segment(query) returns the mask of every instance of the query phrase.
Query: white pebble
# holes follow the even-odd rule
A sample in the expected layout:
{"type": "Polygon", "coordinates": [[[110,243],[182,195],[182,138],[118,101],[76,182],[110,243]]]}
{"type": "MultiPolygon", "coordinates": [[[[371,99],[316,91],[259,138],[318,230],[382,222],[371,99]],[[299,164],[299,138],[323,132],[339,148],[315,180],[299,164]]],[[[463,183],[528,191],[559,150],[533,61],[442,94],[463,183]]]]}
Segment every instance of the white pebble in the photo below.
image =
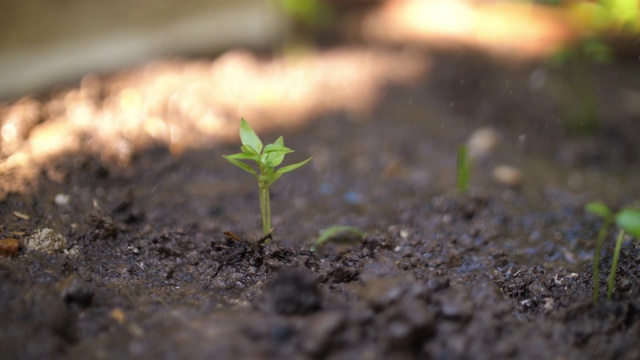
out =
{"type": "Polygon", "coordinates": [[[499,136],[496,130],[487,127],[478,129],[472,133],[467,142],[468,151],[471,159],[475,159],[487,156],[496,148],[499,142],[499,136]]]}
{"type": "Polygon", "coordinates": [[[501,184],[506,185],[510,187],[519,187],[522,183],[523,178],[522,174],[520,170],[514,167],[507,165],[500,165],[495,167],[492,174],[495,181],[501,184]]]}
{"type": "Polygon", "coordinates": [[[69,205],[70,201],[70,195],[64,194],[65,193],[60,193],[56,195],[55,194],[54,200],[55,204],[59,206],[65,206],[69,205]]]}
{"type": "Polygon", "coordinates": [[[27,250],[32,251],[41,251],[49,253],[59,252],[61,253],[65,251],[67,247],[67,241],[65,237],[48,228],[37,230],[37,231],[24,239],[24,244],[27,250]]]}

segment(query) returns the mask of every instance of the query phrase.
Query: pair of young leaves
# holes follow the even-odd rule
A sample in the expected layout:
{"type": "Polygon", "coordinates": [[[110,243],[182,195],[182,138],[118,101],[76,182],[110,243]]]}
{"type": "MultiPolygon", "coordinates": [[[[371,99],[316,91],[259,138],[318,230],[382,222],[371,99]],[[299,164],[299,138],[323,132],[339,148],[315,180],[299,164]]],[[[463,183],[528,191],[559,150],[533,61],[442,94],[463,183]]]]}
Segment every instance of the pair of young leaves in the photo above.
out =
{"type": "Polygon", "coordinates": [[[600,274],[600,260],[601,250],[609,228],[614,221],[620,229],[614,250],[608,284],[607,294],[607,298],[611,300],[614,289],[616,276],[623,238],[625,231],[637,239],[640,239],[640,211],[635,209],[628,208],[614,214],[604,203],[598,202],[593,202],[586,205],[586,211],[599,216],[603,218],[604,222],[599,232],[593,259],[593,302],[597,304],[599,300],[600,274]]]}
{"type": "Polygon", "coordinates": [[[276,170],[275,168],[282,163],[286,154],[294,152],[294,150],[286,147],[282,135],[274,143],[263,146],[262,142],[246,121],[242,117],[240,129],[240,136],[242,144],[240,153],[224,156],[228,161],[242,169],[254,175],[257,179],[261,188],[267,188],[285,173],[292,171],[304,165],[312,159],[311,157],[301,162],[282,167],[276,170]],[[244,160],[254,161],[258,166],[258,173],[251,166],[244,162],[244,160]]]}
{"type": "Polygon", "coordinates": [[[603,218],[607,226],[615,221],[618,227],[626,231],[637,239],[640,239],[640,211],[635,209],[628,208],[614,214],[604,203],[598,202],[593,202],[586,205],[585,209],[589,212],[597,215],[603,218]]]}

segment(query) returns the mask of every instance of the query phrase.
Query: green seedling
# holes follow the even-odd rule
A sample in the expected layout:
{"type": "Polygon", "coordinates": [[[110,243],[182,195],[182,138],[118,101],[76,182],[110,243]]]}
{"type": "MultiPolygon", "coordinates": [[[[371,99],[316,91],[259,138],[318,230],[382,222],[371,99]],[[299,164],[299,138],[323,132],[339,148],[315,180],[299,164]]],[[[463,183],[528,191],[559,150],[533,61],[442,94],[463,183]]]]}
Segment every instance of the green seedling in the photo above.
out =
{"type": "Polygon", "coordinates": [[[328,242],[331,242],[343,244],[350,244],[360,242],[366,235],[364,232],[357,228],[350,226],[331,226],[331,227],[324,229],[316,240],[316,241],[310,248],[310,252],[315,252],[319,247],[328,242]]]}
{"type": "Polygon", "coordinates": [[[242,144],[240,153],[224,156],[228,161],[242,169],[254,175],[258,181],[262,222],[263,234],[267,235],[271,233],[271,219],[270,196],[269,187],[285,173],[290,172],[306,164],[312,159],[311,157],[301,162],[276,169],[276,167],[282,163],[286,154],[294,152],[295,151],[284,146],[284,141],[281,135],[274,143],[263,146],[262,142],[246,121],[242,117],[240,129],[240,136],[242,144]],[[242,161],[248,161],[256,162],[258,170],[256,171],[252,166],[242,161]]]}
{"type": "Polygon", "coordinates": [[[612,263],[611,272],[609,278],[608,291],[607,295],[610,300],[612,297],[618,263],[622,242],[625,231],[637,239],[640,239],[640,211],[635,209],[625,209],[615,215],[617,225],[620,229],[619,234],[617,239],[612,263]]]}
{"type": "Polygon", "coordinates": [[[593,258],[592,269],[593,267],[593,285],[594,289],[593,296],[593,300],[594,304],[597,304],[599,299],[600,275],[600,260],[602,248],[609,229],[613,221],[613,216],[609,208],[601,202],[591,202],[584,207],[586,211],[599,216],[603,219],[603,223],[599,231],[593,258]]]}
{"type": "Polygon", "coordinates": [[[457,188],[459,193],[464,194],[468,189],[470,180],[471,166],[471,161],[468,153],[468,149],[466,145],[462,145],[458,148],[457,159],[457,188]]]}
{"type": "Polygon", "coordinates": [[[593,301],[597,304],[599,297],[599,286],[600,264],[601,250],[609,228],[614,221],[620,229],[616,241],[611,268],[608,281],[607,298],[612,298],[615,281],[622,243],[625,233],[628,233],[637,239],[640,239],[640,211],[635,209],[625,209],[615,214],[604,204],[600,202],[593,202],[586,205],[585,210],[591,213],[602,217],[604,222],[599,232],[593,260],[593,276],[594,290],[593,301]]]}

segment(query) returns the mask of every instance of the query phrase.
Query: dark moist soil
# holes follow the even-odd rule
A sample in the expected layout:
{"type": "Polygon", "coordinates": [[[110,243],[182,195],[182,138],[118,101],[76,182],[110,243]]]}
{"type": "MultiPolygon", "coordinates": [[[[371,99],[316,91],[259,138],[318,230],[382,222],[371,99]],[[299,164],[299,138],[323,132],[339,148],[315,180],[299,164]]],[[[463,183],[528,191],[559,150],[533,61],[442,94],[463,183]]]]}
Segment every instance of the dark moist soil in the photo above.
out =
{"type": "MultiPolygon", "coordinates": [[[[283,358],[380,359],[425,358],[446,359],[640,359],[639,246],[625,241],[613,300],[592,304],[591,258],[599,221],[583,213],[584,203],[600,199],[616,207],[631,205],[637,192],[639,114],[620,106],[625,91],[639,91],[640,77],[636,61],[590,68],[595,90],[604,105],[597,111],[602,130],[592,135],[571,135],[562,120],[567,112],[546,87],[535,92],[529,83],[535,71],[558,83],[570,75],[541,64],[508,65],[471,53],[457,54],[429,54],[431,70],[412,86],[385,86],[374,109],[363,115],[334,112],[317,115],[294,131],[278,127],[260,134],[270,142],[283,132],[288,146],[297,150],[290,162],[314,156],[313,163],[285,176],[272,187],[273,242],[260,245],[258,193],[253,179],[220,157],[239,151],[237,141],[176,150],[161,143],[133,149],[125,161],[112,161],[87,144],[36,166],[35,176],[24,181],[21,170],[3,174],[6,195],[0,206],[1,238],[16,238],[22,243],[17,257],[0,257],[0,357],[4,359],[68,358],[73,359],[230,359],[283,358]],[[455,151],[479,126],[495,128],[501,141],[497,150],[475,165],[469,194],[455,193],[455,151]],[[352,225],[368,233],[364,239],[350,244],[329,243],[314,253],[308,250],[320,230],[333,225],[352,225]],[[68,239],[62,252],[28,251],[24,239],[47,227],[68,239]],[[493,182],[491,167],[504,163],[517,167],[524,178],[515,188],[493,182]],[[57,194],[69,194],[68,202],[53,202],[57,194]]],[[[605,293],[612,245],[608,240],[603,263],[601,295],[605,293]]],[[[56,93],[39,101],[43,107],[55,105],[62,95],[56,93]]],[[[56,119],[44,118],[31,125],[42,128],[56,119]]],[[[101,78],[105,90],[119,76],[101,78]]],[[[21,102],[3,105],[5,113],[21,102]]]]}

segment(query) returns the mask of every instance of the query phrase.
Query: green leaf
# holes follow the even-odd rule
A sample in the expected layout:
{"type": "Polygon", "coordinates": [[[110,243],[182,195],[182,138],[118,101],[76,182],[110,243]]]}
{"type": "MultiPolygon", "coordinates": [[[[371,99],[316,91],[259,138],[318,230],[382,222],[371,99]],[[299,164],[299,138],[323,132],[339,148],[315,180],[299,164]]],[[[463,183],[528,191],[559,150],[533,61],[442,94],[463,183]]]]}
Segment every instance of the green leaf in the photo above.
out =
{"type": "Polygon", "coordinates": [[[283,145],[282,135],[276,142],[266,145],[264,149],[264,153],[274,152],[281,151],[289,152],[293,152],[293,150],[283,145]]]}
{"type": "Polygon", "coordinates": [[[298,163],[282,167],[277,170],[275,174],[279,177],[280,176],[285,173],[292,171],[304,165],[309,162],[312,158],[311,156],[310,158],[298,163]]]}
{"type": "Polygon", "coordinates": [[[251,148],[256,152],[259,153],[261,152],[263,146],[261,141],[257,135],[249,125],[244,118],[241,118],[240,136],[242,144],[251,148]]]}
{"type": "Polygon", "coordinates": [[[612,215],[610,210],[607,205],[601,202],[589,202],[585,207],[585,211],[599,216],[606,220],[611,218],[612,215]]]}
{"type": "Polygon", "coordinates": [[[264,154],[262,158],[263,162],[273,167],[277,166],[282,163],[283,159],[286,154],[294,152],[293,150],[288,148],[284,146],[283,141],[281,136],[275,143],[271,144],[265,146],[264,150],[264,154]]]}
{"type": "Polygon", "coordinates": [[[284,147],[285,145],[284,146],[284,141],[283,136],[281,136],[272,144],[278,145],[284,147]]]}
{"type": "Polygon", "coordinates": [[[223,156],[223,157],[231,163],[248,172],[252,174],[257,176],[257,174],[253,168],[252,168],[247,164],[238,160],[238,159],[242,159],[247,155],[243,154],[233,154],[235,155],[223,156]]]}
{"type": "Polygon", "coordinates": [[[361,241],[366,235],[363,231],[355,227],[349,226],[332,226],[328,228],[323,230],[320,235],[317,239],[315,243],[311,246],[310,251],[313,252],[317,250],[321,246],[325,243],[330,241],[337,243],[353,243],[361,241]]]}
{"type": "Polygon", "coordinates": [[[254,160],[254,156],[252,154],[242,153],[236,153],[238,154],[227,155],[222,157],[229,157],[233,159],[242,160],[246,160],[244,159],[250,160],[254,160]]]}
{"type": "Polygon", "coordinates": [[[640,211],[635,209],[624,209],[616,215],[616,222],[618,226],[636,238],[636,239],[640,239],[640,211]]]}
{"type": "Polygon", "coordinates": [[[266,164],[268,164],[272,167],[274,167],[280,165],[284,159],[285,155],[286,154],[294,151],[285,152],[281,151],[282,152],[275,152],[265,153],[263,160],[266,164]]]}
{"type": "Polygon", "coordinates": [[[282,136],[281,135],[274,143],[266,145],[264,149],[264,153],[279,152],[283,152],[288,153],[293,152],[295,151],[285,146],[283,140],[282,136]]]}
{"type": "Polygon", "coordinates": [[[261,154],[257,152],[252,148],[248,146],[242,144],[241,148],[242,154],[244,154],[248,156],[247,158],[252,160],[256,162],[260,162],[261,160],[261,154]]]}

